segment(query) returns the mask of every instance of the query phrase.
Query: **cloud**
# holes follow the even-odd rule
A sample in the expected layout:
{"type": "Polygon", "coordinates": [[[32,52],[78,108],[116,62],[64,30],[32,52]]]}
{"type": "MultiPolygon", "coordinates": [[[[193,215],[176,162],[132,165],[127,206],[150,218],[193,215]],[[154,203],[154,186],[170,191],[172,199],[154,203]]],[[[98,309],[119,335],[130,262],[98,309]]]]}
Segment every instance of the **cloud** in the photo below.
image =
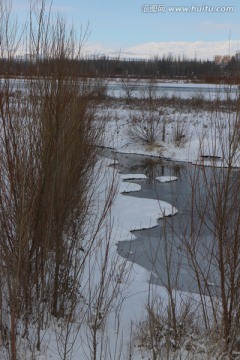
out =
{"type": "Polygon", "coordinates": [[[120,52],[121,51],[114,50],[114,49],[110,47],[105,47],[107,46],[100,44],[102,43],[97,43],[93,44],[87,44],[83,47],[82,51],[85,56],[94,56],[94,55],[98,56],[102,56],[104,55],[112,57],[113,56],[119,56],[120,52]]]}
{"type": "Polygon", "coordinates": [[[227,40],[225,41],[199,41],[189,42],[185,41],[177,42],[152,42],[144,43],[122,49],[119,49],[107,47],[99,43],[86,45],[84,51],[85,55],[105,55],[110,57],[119,56],[122,58],[141,58],[148,59],[157,56],[161,57],[164,55],[166,56],[170,54],[173,56],[184,56],[188,58],[192,58],[213,60],[215,55],[228,55],[230,49],[230,55],[234,55],[240,48],[240,40],[227,40]]]}

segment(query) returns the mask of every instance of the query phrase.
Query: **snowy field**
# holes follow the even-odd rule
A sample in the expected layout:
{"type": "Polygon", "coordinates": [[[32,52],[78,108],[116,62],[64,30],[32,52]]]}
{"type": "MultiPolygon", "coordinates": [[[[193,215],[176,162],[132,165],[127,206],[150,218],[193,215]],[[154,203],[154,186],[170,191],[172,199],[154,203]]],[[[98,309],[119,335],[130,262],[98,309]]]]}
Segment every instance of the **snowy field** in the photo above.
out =
{"type": "MultiPolygon", "coordinates": [[[[151,353],[144,347],[138,348],[135,343],[135,328],[145,317],[146,306],[149,300],[149,294],[161,299],[162,310],[167,308],[169,299],[167,290],[163,287],[149,284],[151,273],[134,263],[130,265],[126,262],[127,276],[122,278],[117,297],[110,310],[104,329],[97,332],[97,359],[127,359],[151,359],[151,353]]],[[[112,228],[109,252],[110,259],[109,272],[113,271],[110,263],[114,262],[114,268],[120,267],[124,260],[116,257],[116,243],[121,240],[134,239],[133,230],[157,226],[157,220],[166,216],[174,216],[178,210],[170,204],[160,200],[142,199],[131,196],[131,192],[141,191],[141,185],[133,183],[137,180],[140,184],[142,180],[146,180],[146,176],[142,174],[120,174],[112,165],[111,160],[104,160],[105,166],[102,170],[105,177],[106,168],[110,182],[111,175],[117,176],[117,194],[109,215],[112,222],[112,228]],[[128,192],[128,196],[123,195],[128,192]]],[[[87,316],[86,323],[82,324],[78,331],[77,324],[72,327],[68,341],[68,345],[71,349],[67,358],[75,360],[83,359],[92,359],[91,350],[91,333],[87,316]],[[72,341],[73,346],[69,345],[72,341]]],[[[60,360],[59,351],[64,344],[64,334],[57,331],[58,324],[54,320],[51,328],[42,332],[43,342],[42,351],[35,357],[39,360],[60,360]]],[[[97,287],[101,280],[98,266],[94,267],[91,262],[101,263],[101,251],[90,260],[92,272],[91,277],[91,288],[97,287]]],[[[175,302],[180,306],[188,301],[189,294],[178,291],[174,291],[175,302]]],[[[178,354],[173,354],[171,359],[188,359],[192,352],[186,351],[189,338],[178,354]]],[[[170,183],[178,178],[166,176],[157,178],[158,181],[170,183]]],[[[197,312],[200,299],[196,293],[190,297],[195,303],[197,312]]],[[[30,355],[26,356],[28,350],[22,349],[22,359],[31,359],[30,355]]],[[[194,359],[205,359],[202,349],[199,355],[194,354],[194,359]]],[[[196,347],[200,349],[204,346],[196,341],[196,347]]],[[[86,274],[86,285],[88,282],[88,270],[86,274]]]]}
{"type": "MultiPolygon", "coordinates": [[[[97,359],[131,359],[141,360],[145,358],[131,343],[132,331],[131,326],[137,324],[141,319],[148,299],[149,287],[149,281],[151,274],[136,264],[126,265],[128,273],[120,287],[117,302],[121,302],[121,309],[119,313],[113,309],[111,309],[105,330],[102,339],[99,331],[97,335],[99,338],[99,346],[97,355],[97,359]],[[105,353],[101,355],[101,340],[103,340],[105,345],[109,352],[109,357],[105,353]]],[[[104,160],[105,166],[102,170],[105,177],[105,171],[107,168],[109,180],[114,172],[116,174],[117,194],[109,215],[112,220],[111,239],[109,251],[110,255],[110,264],[113,258],[115,263],[114,267],[121,266],[122,260],[116,257],[116,242],[128,239],[133,239],[134,235],[130,232],[134,230],[153,227],[157,225],[157,220],[166,216],[172,216],[177,214],[177,209],[170,204],[160,200],[140,199],[130,196],[124,196],[124,193],[130,193],[136,191],[141,191],[141,185],[130,182],[135,180],[139,181],[146,180],[146,176],[142,174],[121,174],[112,167],[112,162],[108,160],[104,160]]],[[[56,324],[53,323],[52,328],[43,332],[44,343],[43,350],[35,359],[44,360],[50,359],[57,360],[61,358],[58,353],[60,344],[59,338],[56,335],[56,324]]],[[[69,358],[76,360],[81,359],[91,359],[91,355],[88,335],[90,338],[88,326],[84,325],[77,334],[71,354],[69,358]]],[[[97,286],[101,279],[97,266],[91,275],[92,287],[97,286]]],[[[154,286],[156,292],[161,295],[161,298],[167,307],[168,298],[166,290],[162,287],[154,286]]],[[[99,261],[98,254],[93,261],[99,261]]],[[[180,293],[176,295],[181,297],[185,295],[180,293]]],[[[86,275],[86,282],[88,282],[88,272],[86,275]]],[[[164,180],[168,181],[173,179],[166,178],[164,180]]],[[[104,192],[100,191],[101,197],[104,192]]]]}
{"type": "MultiPolygon", "coordinates": [[[[170,107],[163,108],[163,115],[158,115],[158,110],[150,114],[148,110],[131,109],[121,104],[120,108],[112,108],[108,109],[109,120],[107,126],[105,137],[105,146],[121,153],[128,153],[144,155],[176,161],[218,166],[227,166],[229,154],[227,153],[229,146],[229,136],[237,125],[238,121],[238,117],[237,113],[219,112],[192,109],[188,110],[175,109],[170,107]],[[142,127],[152,126],[145,123],[142,117],[154,116],[154,126],[159,133],[155,140],[150,144],[140,138],[133,136],[133,123],[131,119],[139,119],[142,127]],[[163,142],[163,127],[164,126],[165,138],[163,142]]],[[[234,157],[231,165],[239,168],[240,164],[239,157],[240,153],[238,147],[234,151],[234,157]]]]}
{"type": "MultiPolygon", "coordinates": [[[[233,111],[220,110],[212,111],[188,109],[189,111],[168,107],[163,109],[164,117],[164,142],[162,136],[163,126],[159,115],[160,135],[151,145],[137,136],[133,137],[132,126],[132,118],[142,118],[143,111],[147,115],[148,110],[133,109],[123,105],[119,108],[109,109],[109,119],[107,126],[105,146],[116,152],[130,154],[137,154],[170,160],[208,166],[227,167],[231,163],[231,167],[240,168],[240,148],[238,138],[235,138],[235,131],[238,126],[238,114],[233,111]],[[175,140],[174,135],[179,128],[181,132],[180,142],[175,140]]],[[[149,227],[154,226],[154,219],[159,218],[159,213],[155,212],[152,199],[148,207],[148,200],[144,199],[143,203],[137,204],[138,200],[119,196],[115,204],[117,211],[117,217],[121,218],[120,212],[126,212],[123,229],[124,235],[129,219],[133,229],[135,225],[135,216],[139,217],[141,228],[145,228],[147,224],[141,219],[140,214],[150,214],[150,218],[145,218],[149,227]],[[139,215],[135,212],[139,211],[139,215]]],[[[135,273],[134,282],[129,286],[132,292],[136,291],[137,295],[131,297],[127,302],[128,310],[134,308],[135,322],[141,318],[141,311],[137,311],[139,303],[143,304],[147,300],[144,294],[148,288],[147,283],[151,275],[134,263],[132,277],[135,273]]],[[[167,358],[182,359],[197,359],[218,358],[217,349],[212,356],[208,354],[202,339],[199,343],[196,339],[195,346],[200,349],[194,353],[183,348],[177,353],[167,358]]],[[[124,185],[123,191],[140,191],[139,184],[123,185],[125,179],[133,179],[133,175],[124,175],[124,178],[120,173],[120,190],[124,185]]],[[[165,306],[167,306],[168,296],[165,288],[155,286],[155,290],[165,306]]],[[[188,293],[175,292],[177,306],[185,302],[188,297],[188,293]]],[[[147,351],[143,354],[135,351],[131,354],[133,359],[150,359],[151,355],[147,351]]],[[[158,182],[166,183],[178,180],[177,177],[169,176],[155,178],[158,182]]],[[[160,201],[158,206],[165,216],[169,215],[168,211],[172,205],[166,205],[160,201]]],[[[123,314],[123,328],[128,327],[127,322],[124,326],[125,316],[123,314]]],[[[196,303],[200,302],[198,295],[194,295],[196,303]]],[[[172,215],[178,210],[172,208],[172,215]]],[[[142,179],[139,173],[136,178],[142,179]]],[[[164,86],[168,89],[168,83],[164,86]]],[[[129,315],[127,310],[127,320],[129,315]]]]}
{"type": "MultiPolygon", "coordinates": [[[[161,200],[133,197],[131,192],[141,192],[141,182],[147,179],[145,174],[121,174],[110,160],[104,160],[104,166],[99,169],[104,179],[99,191],[100,200],[104,201],[104,191],[115,176],[117,191],[111,210],[101,229],[102,238],[109,236],[109,242],[100,249],[96,244],[96,253],[89,258],[81,284],[82,288],[96,293],[100,282],[104,283],[106,298],[111,297],[111,291],[119,280],[118,290],[114,296],[114,300],[109,307],[104,327],[98,329],[95,334],[96,348],[96,356],[94,360],[129,360],[152,359],[151,351],[143,346],[137,346],[139,340],[134,339],[136,327],[147,318],[146,308],[148,301],[156,296],[161,300],[161,307],[165,312],[169,304],[169,292],[165,287],[149,284],[152,273],[137,265],[116,256],[117,242],[135,239],[132,231],[156,227],[159,219],[175,216],[179,210],[171,204],[161,200]],[[109,258],[106,265],[108,280],[102,278],[103,254],[105,250],[109,258]],[[115,278],[118,273],[122,274],[120,280],[115,278]]],[[[240,167],[240,148],[238,142],[234,143],[233,153],[229,154],[230,141],[239,117],[234,112],[197,110],[165,107],[160,115],[160,108],[153,111],[142,108],[127,107],[125,103],[118,106],[99,110],[99,116],[107,116],[103,147],[111,148],[114,152],[145,155],[152,157],[201,165],[224,167],[228,166],[230,156],[233,167],[240,167]],[[158,136],[150,144],[133,133],[137,119],[150,119],[149,114],[160,120],[153,123],[158,136]]],[[[20,346],[20,359],[59,360],[66,344],[70,350],[65,359],[79,360],[92,359],[92,340],[93,334],[91,326],[94,316],[95,303],[90,303],[92,297],[87,298],[88,291],[83,297],[84,305],[79,310],[79,319],[82,315],[81,311],[92,310],[84,317],[84,321],[80,326],[77,321],[65,333],[61,332],[57,320],[53,319],[52,328],[42,331],[43,346],[41,351],[33,357],[29,348],[24,348],[24,339],[20,346]]],[[[155,90],[168,97],[177,96],[184,98],[192,97],[223,98],[230,95],[223,86],[187,84],[158,83],[155,90]]],[[[164,354],[160,359],[198,360],[219,359],[216,348],[212,349],[215,355],[209,355],[205,342],[191,335],[177,352],[169,353],[167,358],[164,354]]],[[[190,297],[195,306],[195,315],[199,312],[200,295],[173,290],[171,294],[179,311],[183,304],[187,305],[190,297]]],[[[119,81],[110,81],[108,88],[108,95],[119,98],[124,97],[124,91],[119,81]]],[[[155,180],[168,186],[179,179],[174,176],[158,176],[155,180]]],[[[133,95],[137,97],[145,97],[146,82],[138,82],[138,89],[133,89],[133,95]]],[[[233,87],[231,95],[236,96],[238,89],[233,87]]],[[[144,132],[149,126],[140,123],[144,132]]],[[[208,304],[209,298],[204,300],[208,304]]]]}
{"type": "MultiPolygon", "coordinates": [[[[163,142],[161,128],[159,139],[150,144],[138,138],[133,138],[129,127],[131,127],[131,117],[141,116],[143,111],[122,105],[117,108],[108,108],[108,114],[107,127],[105,135],[105,146],[117,152],[146,155],[175,161],[188,162],[195,164],[216,165],[220,167],[227,165],[228,160],[226,152],[229,137],[237,116],[233,113],[218,112],[217,117],[214,112],[210,113],[204,110],[178,111],[172,108],[165,108],[165,138],[163,142]],[[180,142],[176,142],[173,136],[176,130],[176,126],[180,127],[182,137],[180,142]]],[[[104,330],[97,333],[98,341],[98,352],[97,359],[151,359],[152,353],[144,347],[138,347],[132,331],[146,318],[146,306],[150,298],[156,296],[161,302],[161,308],[167,310],[169,299],[169,294],[166,288],[148,283],[153,274],[136,264],[125,262],[129,268],[127,277],[121,280],[120,291],[116,300],[122,302],[117,316],[115,310],[111,308],[104,330]],[[101,358],[101,347],[102,341],[107,350],[101,358]]],[[[178,211],[173,205],[160,200],[144,199],[131,196],[131,192],[141,192],[141,181],[146,180],[146,176],[142,174],[120,174],[116,168],[117,164],[106,161],[107,173],[117,175],[118,188],[116,197],[111,210],[111,221],[112,227],[110,252],[110,257],[115,263],[115,267],[121,267],[122,258],[116,259],[116,244],[122,240],[135,240],[132,230],[152,228],[157,225],[157,220],[163,217],[176,215],[178,211]]],[[[215,344],[211,345],[212,352],[209,356],[209,345],[206,340],[188,336],[180,349],[175,353],[162,355],[162,359],[218,359],[218,353],[215,344]]],[[[75,343],[72,359],[91,359],[89,336],[89,330],[88,326],[81,328],[75,343]]],[[[173,294],[176,305],[180,312],[183,305],[188,303],[189,299],[195,304],[195,317],[199,312],[200,295],[173,290],[173,294]]],[[[55,335],[48,333],[50,346],[42,359],[59,359],[55,335]]],[[[177,181],[177,177],[169,176],[155,178],[161,183],[169,183],[177,181]]],[[[100,282],[99,272],[95,270],[91,278],[92,284],[100,282]]],[[[239,166],[238,148],[236,147],[233,162],[233,166],[239,166]]],[[[210,300],[206,297],[205,301],[206,305],[210,300]]]]}

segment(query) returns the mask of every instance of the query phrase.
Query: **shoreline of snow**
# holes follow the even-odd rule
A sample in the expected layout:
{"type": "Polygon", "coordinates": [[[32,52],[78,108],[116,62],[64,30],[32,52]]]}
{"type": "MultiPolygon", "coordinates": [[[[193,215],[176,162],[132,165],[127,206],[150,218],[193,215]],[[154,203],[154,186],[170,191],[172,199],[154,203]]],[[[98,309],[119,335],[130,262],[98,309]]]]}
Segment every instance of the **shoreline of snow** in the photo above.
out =
{"type": "MultiPolygon", "coordinates": [[[[108,114],[109,118],[107,122],[104,137],[103,148],[111,149],[114,153],[133,154],[162,159],[167,161],[182,162],[197,165],[221,167],[228,167],[228,154],[227,150],[232,146],[229,142],[229,135],[236,125],[236,118],[237,114],[233,111],[231,114],[220,111],[214,114],[212,111],[203,109],[198,111],[194,109],[180,111],[175,105],[164,107],[162,116],[156,109],[148,110],[133,105],[130,107],[125,108],[123,104],[116,108],[108,108],[108,114]],[[159,134],[150,145],[136,132],[134,136],[134,125],[133,120],[138,118],[143,122],[142,126],[144,126],[144,118],[148,119],[149,114],[159,120],[159,134]],[[162,134],[162,122],[163,116],[165,120],[164,125],[164,142],[162,134]],[[176,134],[178,130],[180,132],[179,139],[176,139],[176,134]]],[[[230,154],[232,168],[240,168],[240,150],[237,146],[235,154],[230,154]]]]}
{"type": "Polygon", "coordinates": [[[142,174],[122,174],[118,172],[119,187],[118,192],[112,207],[111,212],[112,216],[116,219],[118,219],[117,231],[115,235],[118,239],[118,241],[131,240],[135,238],[131,231],[153,228],[158,225],[158,220],[167,217],[176,215],[178,211],[173,205],[161,200],[142,198],[135,197],[128,195],[129,196],[124,195],[122,190],[129,193],[133,191],[140,191],[142,186],[126,181],[127,179],[132,181],[147,178],[142,174]],[[127,192],[126,189],[130,189],[127,192]]]}
{"type": "MultiPolygon", "coordinates": [[[[217,161],[213,159],[212,160],[199,158],[190,160],[190,159],[184,157],[178,157],[160,156],[160,155],[153,152],[149,152],[148,150],[140,149],[136,150],[115,148],[104,146],[101,148],[106,149],[112,151],[113,153],[120,154],[124,154],[135,155],[152,158],[171,162],[182,163],[187,163],[191,165],[203,166],[221,168],[227,168],[230,166],[229,165],[226,160],[224,163],[221,159],[217,161]]],[[[231,168],[236,170],[240,170],[240,164],[236,163],[238,164],[231,164],[231,168]]],[[[206,157],[207,159],[207,154],[206,157]]]]}

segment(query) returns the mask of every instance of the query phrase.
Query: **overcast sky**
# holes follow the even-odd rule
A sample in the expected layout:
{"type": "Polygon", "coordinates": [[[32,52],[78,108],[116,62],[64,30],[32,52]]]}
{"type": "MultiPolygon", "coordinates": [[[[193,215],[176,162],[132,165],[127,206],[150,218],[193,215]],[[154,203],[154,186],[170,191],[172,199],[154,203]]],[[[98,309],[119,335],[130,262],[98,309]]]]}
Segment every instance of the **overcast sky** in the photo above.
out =
{"type": "MultiPolygon", "coordinates": [[[[199,58],[212,60],[215,54],[233,54],[240,49],[240,0],[163,0],[157,1],[143,0],[56,0],[52,2],[55,9],[64,14],[69,21],[74,23],[77,27],[89,23],[91,34],[85,47],[86,54],[104,54],[112,56],[131,57],[145,57],[168,55],[168,54],[199,58]]],[[[25,0],[14,0],[14,8],[20,16],[27,12],[28,4],[25,0]]]]}

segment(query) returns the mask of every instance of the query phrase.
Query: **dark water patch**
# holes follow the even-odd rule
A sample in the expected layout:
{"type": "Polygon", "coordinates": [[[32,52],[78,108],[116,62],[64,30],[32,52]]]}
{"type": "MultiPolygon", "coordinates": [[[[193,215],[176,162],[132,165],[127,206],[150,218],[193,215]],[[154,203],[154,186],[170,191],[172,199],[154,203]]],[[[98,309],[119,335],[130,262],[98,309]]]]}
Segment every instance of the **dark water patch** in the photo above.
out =
{"type": "MultiPolygon", "coordinates": [[[[149,229],[133,231],[129,238],[124,241],[119,241],[117,247],[119,255],[145,268],[149,273],[149,279],[151,283],[166,286],[184,291],[199,292],[199,285],[203,294],[211,293],[215,295],[219,294],[219,274],[217,270],[218,251],[215,247],[216,237],[214,226],[214,210],[208,204],[208,197],[215,193],[216,189],[224,179],[225,170],[208,168],[203,169],[194,165],[165,161],[161,159],[151,159],[142,156],[111,153],[109,156],[118,162],[117,168],[121,173],[146,174],[147,179],[130,181],[141,185],[141,191],[123,195],[125,196],[138,197],[165,201],[178,209],[177,215],[159,220],[156,227],[149,229]],[[178,181],[167,183],[161,183],[155,179],[159,176],[176,176],[178,181]],[[206,207],[207,214],[201,213],[205,216],[203,225],[196,203],[206,207]],[[197,262],[204,277],[207,273],[207,281],[201,278],[201,273],[197,280],[194,266],[197,262]],[[196,249],[191,257],[187,248],[191,243],[196,249]],[[211,185],[207,193],[205,187],[206,181],[211,185]],[[214,174],[215,183],[210,183],[214,174]]],[[[229,181],[233,184],[239,181],[239,172],[231,172],[229,181]]]]}

